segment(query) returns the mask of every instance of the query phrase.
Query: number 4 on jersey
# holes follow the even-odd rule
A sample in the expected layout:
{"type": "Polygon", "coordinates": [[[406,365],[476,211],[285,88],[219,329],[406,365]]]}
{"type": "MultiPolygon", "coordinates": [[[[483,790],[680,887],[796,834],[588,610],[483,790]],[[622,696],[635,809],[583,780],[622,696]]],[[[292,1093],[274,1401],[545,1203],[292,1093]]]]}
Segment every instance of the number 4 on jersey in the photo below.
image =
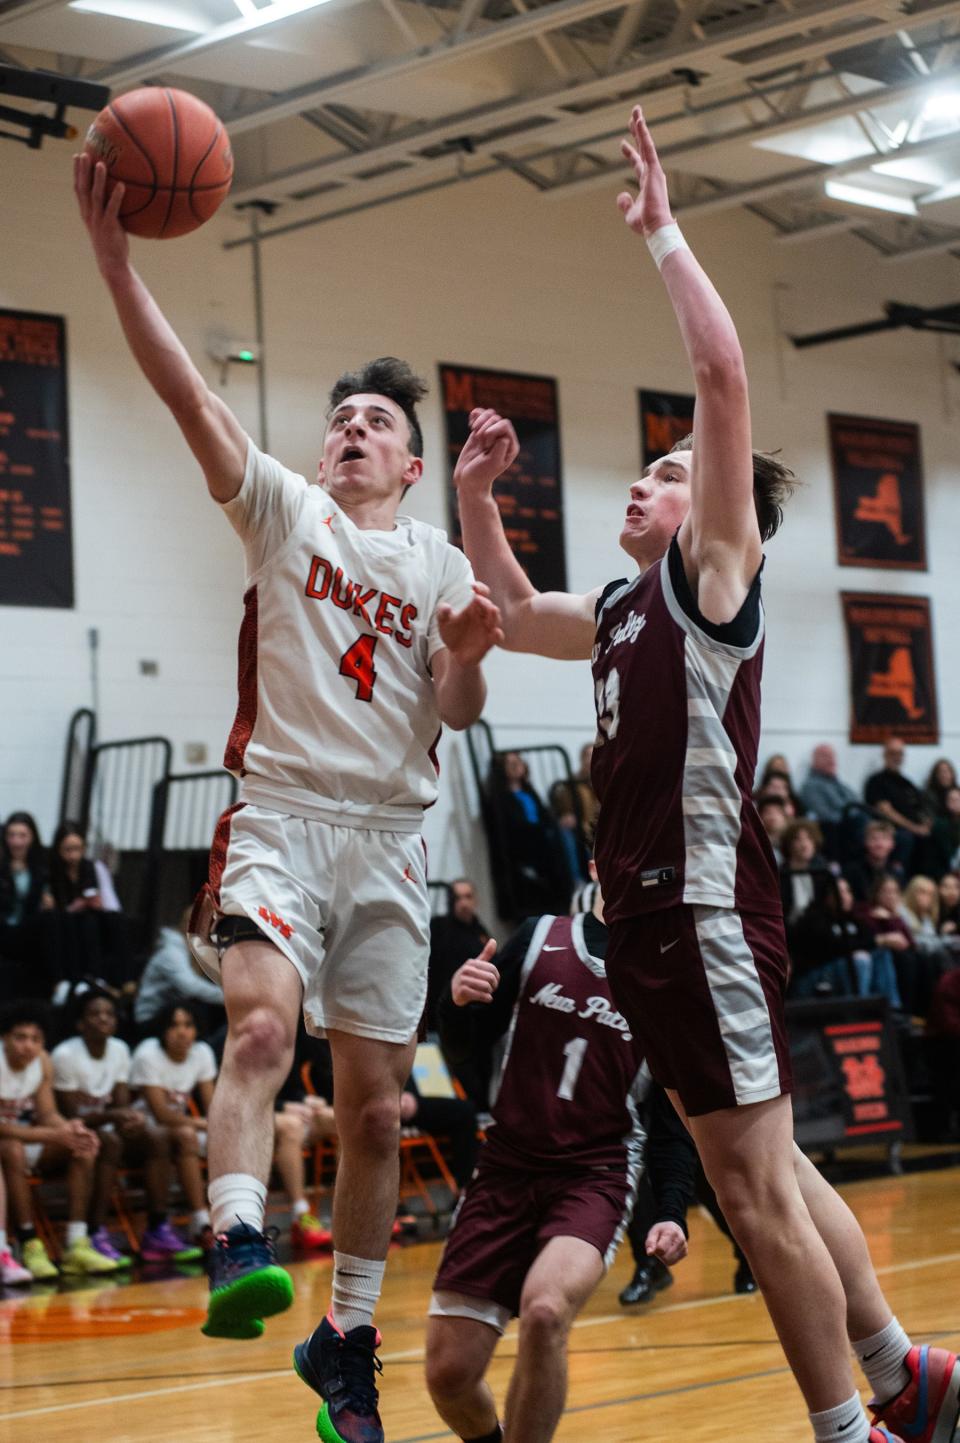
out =
{"type": "Polygon", "coordinates": [[[341,656],[338,673],[357,684],[356,700],[371,702],[377,673],[373,663],[374,652],[379,638],[368,634],[362,634],[341,656]]]}

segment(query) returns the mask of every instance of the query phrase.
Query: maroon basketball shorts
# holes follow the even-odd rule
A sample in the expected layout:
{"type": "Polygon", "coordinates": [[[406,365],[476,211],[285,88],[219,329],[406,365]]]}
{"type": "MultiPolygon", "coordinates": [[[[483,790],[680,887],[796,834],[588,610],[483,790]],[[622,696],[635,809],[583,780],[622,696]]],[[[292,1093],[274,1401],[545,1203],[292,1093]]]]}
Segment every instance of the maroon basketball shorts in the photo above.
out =
{"type": "Polygon", "coordinates": [[[511,1316],[518,1315],[524,1281],[540,1250],[551,1237],[575,1237],[595,1246],[609,1267],[628,1221],[634,1198],[625,1167],[541,1171],[491,1164],[484,1157],[458,1208],[435,1279],[430,1316],[457,1316],[475,1318],[502,1332],[511,1316]]]}
{"type": "Polygon", "coordinates": [[[697,905],[681,905],[612,922],[605,966],[616,1005],[642,1043],[653,1076],[663,1086],[677,1093],[689,1117],[770,1099],[791,1091],[792,1079],[783,1003],[789,960],[781,918],[697,905]]]}

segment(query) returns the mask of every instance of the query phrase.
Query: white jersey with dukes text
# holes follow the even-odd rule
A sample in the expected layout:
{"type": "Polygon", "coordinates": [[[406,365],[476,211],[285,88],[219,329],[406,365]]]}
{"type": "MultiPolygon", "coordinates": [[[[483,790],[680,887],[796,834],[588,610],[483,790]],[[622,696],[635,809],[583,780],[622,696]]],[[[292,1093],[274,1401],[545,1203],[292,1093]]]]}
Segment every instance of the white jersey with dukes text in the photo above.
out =
{"type": "Polygon", "coordinates": [[[58,1045],[51,1054],[54,1072],[54,1086],[58,1091],[79,1093],[77,1115],[98,1111],[109,1105],[115,1086],[129,1082],[131,1058],[130,1050],[126,1043],[115,1037],[107,1038],[103,1056],[99,1058],[93,1056],[82,1037],[76,1036],[58,1045]]]}
{"type": "Polygon", "coordinates": [[[243,782],[243,797],[266,807],[360,825],[412,830],[438,793],[435,749],[441,728],[429,660],[442,647],[435,613],[444,602],[459,611],[471,601],[473,575],[468,561],[437,528],[400,515],[392,532],[359,530],[325,490],[260,452],[250,441],[242,490],[223,508],[245,545],[247,586],[239,649],[239,703],[224,762],[243,782]]]}
{"type": "Polygon", "coordinates": [[[204,1041],[195,1041],[184,1061],[177,1062],[169,1056],[157,1038],[147,1038],[133,1052],[130,1075],[130,1086],[138,1088],[153,1086],[164,1088],[168,1105],[187,1113],[189,1098],[199,1083],[214,1080],[217,1074],[217,1063],[212,1048],[204,1041]]]}

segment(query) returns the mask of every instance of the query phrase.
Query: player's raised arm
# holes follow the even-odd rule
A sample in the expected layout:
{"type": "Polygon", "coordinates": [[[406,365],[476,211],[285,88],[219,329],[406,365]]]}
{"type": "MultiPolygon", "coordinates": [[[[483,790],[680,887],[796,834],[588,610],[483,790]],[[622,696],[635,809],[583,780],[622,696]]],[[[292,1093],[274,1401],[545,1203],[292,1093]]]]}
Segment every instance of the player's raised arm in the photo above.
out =
{"type": "Polygon", "coordinates": [[[689,581],[695,586],[701,611],[711,621],[722,623],[733,619],[761,562],[761,541],[754,500],[750,412],[745,364],[736,328],[719,294],[683,239],[671,213],[664,172],[639,105],[630,116],[631,139],[623,141],[623,153],[633,166],[639,194],[621,193],[617,202],[627,224],[646,240],[661,273],[675,313],[695,381],[696,396],[691,469],[691,506],[679,538],[689,581]]]}
{"type": "Polygon", "coordinates": [[[90,237],[98,267],[111,295],[132,354],[158,396],[170,410],[203,471],[212,497],[219,502],[231,501],[239,492],[244,476],[248,439],[242,427],[220,398],[212,393],[130,261],[128,237],[118,219],[124,187],[118,182],[107,200],[107,171],[102,162],[93,165],[88,155],[74,156],[74,186],[80,213],[90,237]]]}
{"type": "Polygon", "coordinates": [[[515,461],[519,448],[512,424],[490,409],[478,409],[470,414],[470,433],[455,467],[454,480],[457,487],[464,548],[478,578],[490,588],[492,599],[499,609],[503,634],[502,644],[506,649],[564,659],[589,658],[595,634],[594,610],[600,590],[581,596],[559,592],[541,593],[534,588],[511,551],[493,493],[494,481],[515,461]]]}

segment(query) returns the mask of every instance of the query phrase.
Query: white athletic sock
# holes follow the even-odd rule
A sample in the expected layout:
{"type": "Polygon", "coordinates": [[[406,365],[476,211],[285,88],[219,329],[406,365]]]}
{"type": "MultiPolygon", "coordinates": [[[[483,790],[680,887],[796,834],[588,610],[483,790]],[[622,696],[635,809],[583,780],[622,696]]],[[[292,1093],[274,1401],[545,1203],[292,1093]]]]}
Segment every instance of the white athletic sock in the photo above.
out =
{"type": "Polygon", "coordinates": [[[813,1427],[816,1443],[869,1443],[870,1424],[858,1394],[854,1393],[851,1398],[844,1403],[826,1411],[810,1414],[810,1420],[813,1427]]]}
{"type": "Polygon", "coordinates": [[[291,1212],[294,1219],[300,1218],[302,1216],[310,1212],[309,1204],[306,1199],[301,1198],[295,1201],[292,1205],[291,1212]]]}
{"type": "Polygon", "coordinates": [[[905,1364],[905,1358],[912,1345],[910,1339],[894,1316],[886,1327],[871,1337],[851,1343],[853,1350],[879,1402],[888,1402],[903,1390],[910,1381],[911,1375],[905,1364]]]}
{"type": "Polygon", "coordinates": [[[68,1221],[66,1227],[66,1244],[69,1249],[77,1241],[86,1237],[88,1233],[86,1222],[80,1221],[68,1221]]]}
{"type": "Polygon", "coordinates": [[[210,1212],[206,1209],[197,1209],[192,1216],[192,1222],[193,1232],[196,1234],[200,1233],[204,1228],[211,1225],[210,1212]]]}
{"type": "Polygon", "coordinates": [[[6,1229],[0,1228],[0,1253],[5,1253],[8,1249],[8,1237],[6,1229]]]}
{"type": "Polygon", "coordinates": [[[374,1310],[380,1295],[385,1268],[385,1261],[363,1259],[335,1251],[332,1287],[332,1315],[337,1326],[345,1333],[358,1326],[371,1324],[374,1310]]]}
{"type": "Polygon", "coordinates": [[[259,1232],[263,1231],[267,1191],[263,1183],[252,1175],[240,1173],[231,1173],[220,1176],[209,1183],[208,1189],[213,1231],[219,1236],[241,1222],[259,1232]]]}

